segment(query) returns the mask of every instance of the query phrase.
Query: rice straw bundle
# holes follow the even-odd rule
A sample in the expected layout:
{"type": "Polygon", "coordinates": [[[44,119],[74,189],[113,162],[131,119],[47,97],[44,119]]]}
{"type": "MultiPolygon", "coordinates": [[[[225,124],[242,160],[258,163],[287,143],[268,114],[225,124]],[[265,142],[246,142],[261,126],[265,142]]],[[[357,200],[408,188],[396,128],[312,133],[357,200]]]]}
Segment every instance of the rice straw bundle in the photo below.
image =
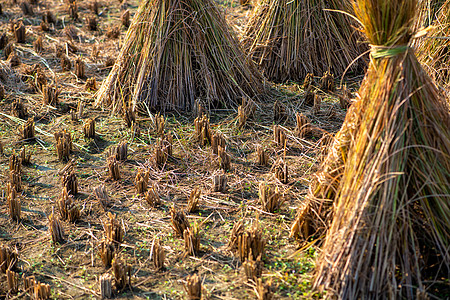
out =
{"type": "MultiPolygon", "coordinates": [[[[288,80],[301,81],[309,72],[320,76],[326,71],[330,71],[336,75],[341,75],[353,60],[366,51],[367,46],[361,43],[361,34],[356,28],[355,21],[341,12],[331,10],[351,11],[350,0],[261,0],[254,13],[245,31],[243,43],[253,60],[263,69],[267,78],[276,82],[282,82],[288,80]]],[[[350,68],[350,72],[361,74],[368,63],[363,59],[358,59],[350,68]]]]}
{"type": "Polygon", "coordinates": [[[96,105],[104,104],[111,105],[113,112],[121,111],[124,107],[144,103],[152,110],[164,110],[168,109],[189,110],[194,107],[194,101],[199,98],[208,100],[209,108],[237,106],[243,97],[256,97],[264,92],[263,78],[253,63],[247,59],[222,14],[218,10],[213,0],[144,0],[141,5],[127,33],[126,39],[113,68],[97,94],[96,105]]]}
{"type": "Polygon", "coordinates": [[[333,205],[333,218],[326,234],[322,253],[318,260],[314,285],[315,289],[326,290],[326,298],[353,299],[385,299],[425,297],[429,286],[446,280],[450,274],[450,131],[450,121],[449,108],[445,99],[421,67],[410,45],[416,7],[416,0],[356,0],[355,11],[371,44],[371,60],[368,72],[359,92],[360,98],[347,116],[343,128],[336,137],[326,164],[333,180],[318,183],[315,188],[324,192],[322,196],[333,205]]]}
{"type": "Polygon", "coordinates": [[[433,28],[426,38],[420,43],[417,50],[419,59],[439,85],[446,89],[450,96],[450,15],[450,0],[447,0],[441,7],[433,24],[433,28]]]}
{"type": "Polygon", "coordinates": [[[438,12],[442,6],[447,1],[445,0],[418,0],[418,11],[415,24],[415,29],[419,29],[422,27],[426,27],[432,25],[432,24],[437,18],[438,12]]]}

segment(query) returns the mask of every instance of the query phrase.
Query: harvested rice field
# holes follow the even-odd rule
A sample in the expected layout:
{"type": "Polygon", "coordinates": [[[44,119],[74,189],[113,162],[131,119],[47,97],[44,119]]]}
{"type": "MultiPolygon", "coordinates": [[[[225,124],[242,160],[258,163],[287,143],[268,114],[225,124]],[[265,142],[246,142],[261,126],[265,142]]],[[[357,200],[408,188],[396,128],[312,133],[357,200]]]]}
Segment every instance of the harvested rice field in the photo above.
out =
{"type": "Polygon", "coordinates": [[[433,14],[425,14],[426,4],[413,1],[356,0],[356,12],[361,24],[334,9],[354,14],[351,1],[315,1],[158,0],[95,0],[65,1],[43,0],[5,0],[0,5],[0,299],[377,299],[388,298],[425,299],[450,299],[450,139],[448,46],[416,42],[410,33],[438,19],[440,25],[422,32],[444,42],[450,1],[436,1],[433,14]],[[369,28],[380,29],[377,21],[368,26],[373,7],[392,2],[379,12],[378,19],[401,10],[390,29],[378,40],[369,28]],[[295,18],[289,21],[282,8],[295,4],[286,11],[295,18]],[[398,177],[411,172],[416,180],[398,177]],[[418,48],[419,62],[412,53],[412,47],[418,48]],[[392,72],[378,73],[380,64],[392,72]],[[440,51],[427,56],[428,48],[440,51]],[[415,149],[397,158],[404,149],[415,149]],[[409,56],[400,62],[399,55],[409,56]]]}

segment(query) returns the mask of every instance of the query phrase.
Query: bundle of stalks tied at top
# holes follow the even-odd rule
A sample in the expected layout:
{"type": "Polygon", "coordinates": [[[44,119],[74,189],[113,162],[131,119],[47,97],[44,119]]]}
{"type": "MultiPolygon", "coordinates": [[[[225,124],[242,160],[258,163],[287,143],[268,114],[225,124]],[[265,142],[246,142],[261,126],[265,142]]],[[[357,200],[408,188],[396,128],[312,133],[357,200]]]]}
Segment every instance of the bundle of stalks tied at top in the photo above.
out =
{"type": "Polygon", "coordinates": [[[322,252],[317,261],[314,288],[325,291],[326,298],[353,299],[366,299],[427,298],[427,293],[439,293],[441,287],[448,287],[450,268],[450,117],[446,99],[420,65],[411,46],[416,8],[416,0],[356,0],[354,6],[355,12],[371,45],[370,65],[359,92],[360,97],[349,110],[341,130],[336,136],[315,183],[311,185],[305,206],[299,209],[298,217],[292,228],[292,234],[298,237],[307,234],[325,235],[322,252]],[[323,222],[314,222],[318,218],[323,222]]]}
{"type": "Polygon", "coordinates": [[[267,78],[276,82],[283,82],[287,80],[301,81],[309,72],[320,76],[328,70],[338,76],[343,74],[349,65],[349,73],[362,74],[367,64],[367,59],[358,59],[367,49],[367,45],[364,43],[356,22],[348,14],[352,9],[350,0],[261,0],[255,10],[244,33],[243,45],[251,57],[261,68],[267,78]]]}
{"type": "Polygon", "coordinates": [[[96,105],[112,106],[113,112],[118,112],[127,107],[144,104],[151,109],[161,111],[168,109],[192,110],[196,99],[204,99],[208,104],[208,108],[237,106],[243,97],[258,97],[265,92],[264,79],[253,63],[245,55],[222,14],[212,0],[145,0],[141,4],[127,33],[126,39],[115,64],[98,92],[96,105]]]}

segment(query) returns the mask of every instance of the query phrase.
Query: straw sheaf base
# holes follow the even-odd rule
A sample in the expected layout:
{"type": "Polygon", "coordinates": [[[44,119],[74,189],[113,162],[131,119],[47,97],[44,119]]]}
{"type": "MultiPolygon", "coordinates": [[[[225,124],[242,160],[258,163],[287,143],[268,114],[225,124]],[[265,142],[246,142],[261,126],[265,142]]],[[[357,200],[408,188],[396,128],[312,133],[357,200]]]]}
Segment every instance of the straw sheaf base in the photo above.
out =
{"type": "MultiPolygon", "coordinates": [[[[361,117],[358,112],[364,111],[368,103],[358,99],[348,110],[345,120],[341,129],[335,136],[328,150],[328,154],[323,162],[319,172],[314,177],[304,203],[298,210],[296,218],[291,228],[290,236],[299,240],[304,241],[311,237],[318,238],[324,235],[330,224],[333,217],[333,203],[336,198],[339,191],[340,182],[344,171],[344,167],[349,149],[351,143],[361,122],[361,117]]],[[[362,83],[364,85],[366,81],[362,83]]]]}
{"type": "Polygon", "coordinates": [[[196,98],[206,99],[209,106],[205,108],[237,106],[243,97],[257,97],[264,92],[263,78],[253,63],[247,59],[221,13],[213,1],[209,1],[147,0],[142,3],[127,33],[126,39],[114,67],[97,94],[96,105],[112,106],[113,112],[119,112],[126,106],[144,104],[150,109],[163,111],[167,109],[188,110],[193,109],[196,98]]]}
{"type": "Polygon", "coordinates": [[[448,130],[450,123],[449,109],[444,99],[423,70],[410,49],[404,54],[372,61],[366,80],[360,91],[363,102],[367,103],[357,114],[361,116],[359,125],[351,138],[347,155],[343,157],[344,167],[334,205],[334,216],[323,246],[323,253],[317,263],[315,287],[328,292],[327,298],[337,297],[347,299],[372,299],[401,297],[412,298],[418,293],[424,293],[431,281],[435,283],[441,278],[447,278],[450,271],[450,173],[450,134],[448,130]]]}

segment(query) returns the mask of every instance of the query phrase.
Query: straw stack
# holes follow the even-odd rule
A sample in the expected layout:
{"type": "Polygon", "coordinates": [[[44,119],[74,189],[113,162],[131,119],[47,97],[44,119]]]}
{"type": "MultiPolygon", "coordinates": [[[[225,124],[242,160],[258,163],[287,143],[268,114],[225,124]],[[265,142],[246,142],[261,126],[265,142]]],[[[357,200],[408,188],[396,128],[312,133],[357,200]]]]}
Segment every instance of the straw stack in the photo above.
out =
{"type": "Polygon", "coordinates": [[[127,33],[126,39],[113,68],[97,94],[96,104],[110,106],[115,113],[130,105],[145,104],[151,109],[161,111],[168,109],[187,110],[193,109],[195,100],[199,98],[207,100],[208,108],[237,106],[243,97],[255,97],[264,91],[263,78],[253,63],[247,59],[225,20],[213,0],[203,0],[182,1],[177,0],[147,0],[142,2],[138,11],[127,33]]]}
{"type": "MultiPolygon", "coordinates": [[[[276,82],[282,82],[288,80],[301,81],[309,73],[321,76],[325,71],[330,71],[336,75],[342,75],[345,70],[356,58],[367,50],[367,46],[361,42],[362,39],[360,33],[356,28],[356,22],[348,16],[335,10],[351,12],[350,0],[337,1],[313,0],[262,0],[257,7],[245,31],[243,43],[253,60],[264,70],[264,74],[267,78],[276,82]]],[[[349,73],[361,74],[366,66],[368,61],[359,58],[349,69],[349,73]]]]}
{"type": "Polygon", "coordinates": [[[314,285],[316,289],[327,291],[326,297],[343,299],[426,298],[429,286],[443,284],[450,273],[450,134],[450,121],[449,108],[445,99],[421,67],[410,45],[416,8],[416,0],[356,0],[355,11],[371,44],[371,60],[368,72],[359,92],[360,98],[347,116],[343,128],[336,137],[324,168],[332,180],[320,182],[311,190],[310,197],[314,199],[314,191],[322,191],[323,199],[315,199],[320,203],[331,203],[335,207],[331,211],[333,217],[326,234],[322,253],[318,260],[314,285]]]}
{"type": "Polygon", "coordinates": [[[446,0],[437,13],[437,19],[432,23],[433,27],[426,37],[422,39],[418,46],[417,52],[420,61],[425,67],[436,81],[438,85],[444,88],[450,96],[450,50],[449,52],[450,44],[450,1],[446,0]]]}
{"type": "Polygon", "coordinates": [[[442,6],[447,0],[418,0],[417,3],[418,7],[418,11],[415,23],[415,29],[420,29],[421,27],[425,27],[429,26],[433,24],[437,18],[438,12],[442,6]]]}

